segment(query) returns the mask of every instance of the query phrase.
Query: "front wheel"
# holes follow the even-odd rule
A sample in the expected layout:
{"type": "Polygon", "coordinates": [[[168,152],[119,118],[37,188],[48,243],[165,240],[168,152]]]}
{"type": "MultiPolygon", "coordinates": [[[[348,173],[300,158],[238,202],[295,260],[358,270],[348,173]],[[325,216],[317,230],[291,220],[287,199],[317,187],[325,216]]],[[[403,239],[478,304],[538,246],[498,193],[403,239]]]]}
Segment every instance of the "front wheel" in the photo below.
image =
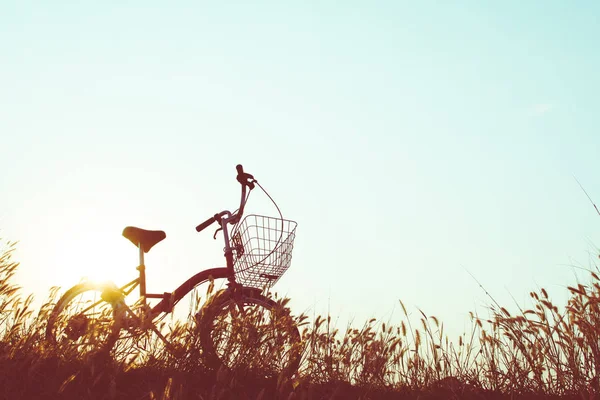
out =
{"type": "Polygon", "coordinates": [[[93,353],[110,351],[118,338],[120,328],[117,321],[115,305],[122,299],[122,294],[117,288],[110,285],[90,283],[81,283],[70,288],[58,301],[49,316],[46,332],[46,340],[53,345],[58,346],[65,351],[75,352],[74,356],[83,357],[93,353]]]}
{"type": "Polygon", "coordinates": [[[297,325],[283,304],[263,296],[258,289],[243,288],[227,289],[218,293],[203,307],[199,321],[200,337],[204,358],[209,367],[217,370],[223,366],[231,370],[250,372],[267,377],[284,375],[290,377],[297,372],[300,361],[300,336],[297,325]]]}

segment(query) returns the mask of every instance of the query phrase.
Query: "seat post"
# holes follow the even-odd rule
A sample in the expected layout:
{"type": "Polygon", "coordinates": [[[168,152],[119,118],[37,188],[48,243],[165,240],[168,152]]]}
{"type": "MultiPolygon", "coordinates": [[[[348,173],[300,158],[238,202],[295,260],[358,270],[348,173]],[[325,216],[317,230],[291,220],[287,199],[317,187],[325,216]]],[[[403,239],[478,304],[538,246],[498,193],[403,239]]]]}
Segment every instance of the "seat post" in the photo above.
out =
{"type": "Polygon", "coordinates": [[[141,243],[138,245],[139,253],[139,265],[137,268],[139,272],[140,292],[140,297],[145,298],[146,294],[146,280],[145,271],[144,256],[144,252],[141,243]]]}

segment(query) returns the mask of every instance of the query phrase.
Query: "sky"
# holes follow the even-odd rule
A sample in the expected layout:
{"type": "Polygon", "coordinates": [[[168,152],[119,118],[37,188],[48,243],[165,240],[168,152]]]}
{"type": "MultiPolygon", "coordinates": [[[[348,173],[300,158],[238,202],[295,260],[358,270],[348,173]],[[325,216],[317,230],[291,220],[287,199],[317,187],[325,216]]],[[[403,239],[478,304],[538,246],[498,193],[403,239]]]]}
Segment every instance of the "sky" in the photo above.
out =
{"type": "MultiPolygon", "coordinates": [[[[85,277],[125,283],[136,276],[137,250],[120,234],[126,225],[165,230],[168,236],[146,256],[149,291],[170,291],[199,270],[223,265],[221,236],[214,242],[211,231],[196,233],[195,226],[220,209],[235,210],[240,197],[234,165],[242,163],[275,198],[285,217],[299,222],[291,267],[274,289],[291,298],[294,313],[330,314],[342,330],[349,320],[358,326],[371,317],[398,325],[401,319],[399,299],[416,318],[419,309],[442,320],[451,336],[469,328],[469,310],[487,316],[490,300],[471,274],[498,303],[512,310],[529,304],[529,292],[545,287],[557,305],[567,302],[566,286],[588,277],[580,268],[594,268],[600,242],[600,219],[573,177],[600,203],[599,168],[600,51],[600,3],[590,1],[416,2],[399,1],[295,2],[112,1],[92,2],[6,0],[0,3],[0,237],[18,242],[18,284],[42,301],[52,286],[67,288],[85,277]]],[[[246,211],[276,215],[258,191],[252,195],[246,211]]]]}

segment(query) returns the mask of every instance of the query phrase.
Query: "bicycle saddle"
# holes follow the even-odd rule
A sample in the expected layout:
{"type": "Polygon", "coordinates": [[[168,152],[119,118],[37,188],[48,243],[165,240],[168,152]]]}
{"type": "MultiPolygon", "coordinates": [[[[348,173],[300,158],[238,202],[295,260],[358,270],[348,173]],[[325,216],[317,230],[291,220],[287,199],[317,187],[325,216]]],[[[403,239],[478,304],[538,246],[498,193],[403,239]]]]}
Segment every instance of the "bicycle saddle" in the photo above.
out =
{"type": "Polygon", "coordinates": [[[131,241],[136,247],[141,246],[144,253],[148,253],[153,246],[161,241],[166,238],[166,233],[163,231],[154,231],[141,229],[136,227],[128,226],[123,231],[123,236],[131,241]]]}

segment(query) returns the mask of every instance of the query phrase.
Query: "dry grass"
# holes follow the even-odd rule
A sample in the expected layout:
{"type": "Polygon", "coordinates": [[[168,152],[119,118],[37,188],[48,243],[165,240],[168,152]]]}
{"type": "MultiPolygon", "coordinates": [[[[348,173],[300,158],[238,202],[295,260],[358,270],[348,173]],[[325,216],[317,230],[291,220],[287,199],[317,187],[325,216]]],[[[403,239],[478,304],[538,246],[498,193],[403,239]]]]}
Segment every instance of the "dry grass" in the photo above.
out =
{"type": "MultiPolygon", "coordinates": [[[[589,285],[569,286],[570,300],[562,309],[553,304],[545,289],[531,293],[532,306],[513,316],[505,308],[495,305],[490,308],[492,317],[485,320],[471,313],[472,327],[471,332],[451,341],[445,334],[442,322],[420,311],[418,321],[411,321],[403,304],[404,316],[395,326],[369,320],[360,328],[347,327],[343,332],[331,325],[331,317],[318,317],[311,322],[304,316],[295,317],[302,336],[302,361],[299,373],[291,381],[267,374],[257,375],[253,369],[231,371],[223,369],[213,370],[204,361],[194,318],[162,325],[162,331],[172,344],[174,351],[166,351],[164,343],[152,333],[121,338],[112,354],[98,353],[82,358],[76,352],[50,346],[44,340],[45,321],[57,297],[58,289],[54,289],[40,310],[32,310],[32,296],[24,297],[13,281],[18,264],[12,260],[14,245],[6,242],[0,252],[0,398],[153,399],[388,399],[415,398],[561,398],[596,399],[600,393],[600,277],[592,271],[589,285]]],[[[262,316],[251,314],[237,317],[256,323],[262,316]]],[[[268,353],[261,353],[262,357],[252,359],[263,363],[268,353]]],[[[279,298],[283,307],[287,300],[279,298]]],[[[248,341],[249,348],[256,347],[248,341]]]]}

